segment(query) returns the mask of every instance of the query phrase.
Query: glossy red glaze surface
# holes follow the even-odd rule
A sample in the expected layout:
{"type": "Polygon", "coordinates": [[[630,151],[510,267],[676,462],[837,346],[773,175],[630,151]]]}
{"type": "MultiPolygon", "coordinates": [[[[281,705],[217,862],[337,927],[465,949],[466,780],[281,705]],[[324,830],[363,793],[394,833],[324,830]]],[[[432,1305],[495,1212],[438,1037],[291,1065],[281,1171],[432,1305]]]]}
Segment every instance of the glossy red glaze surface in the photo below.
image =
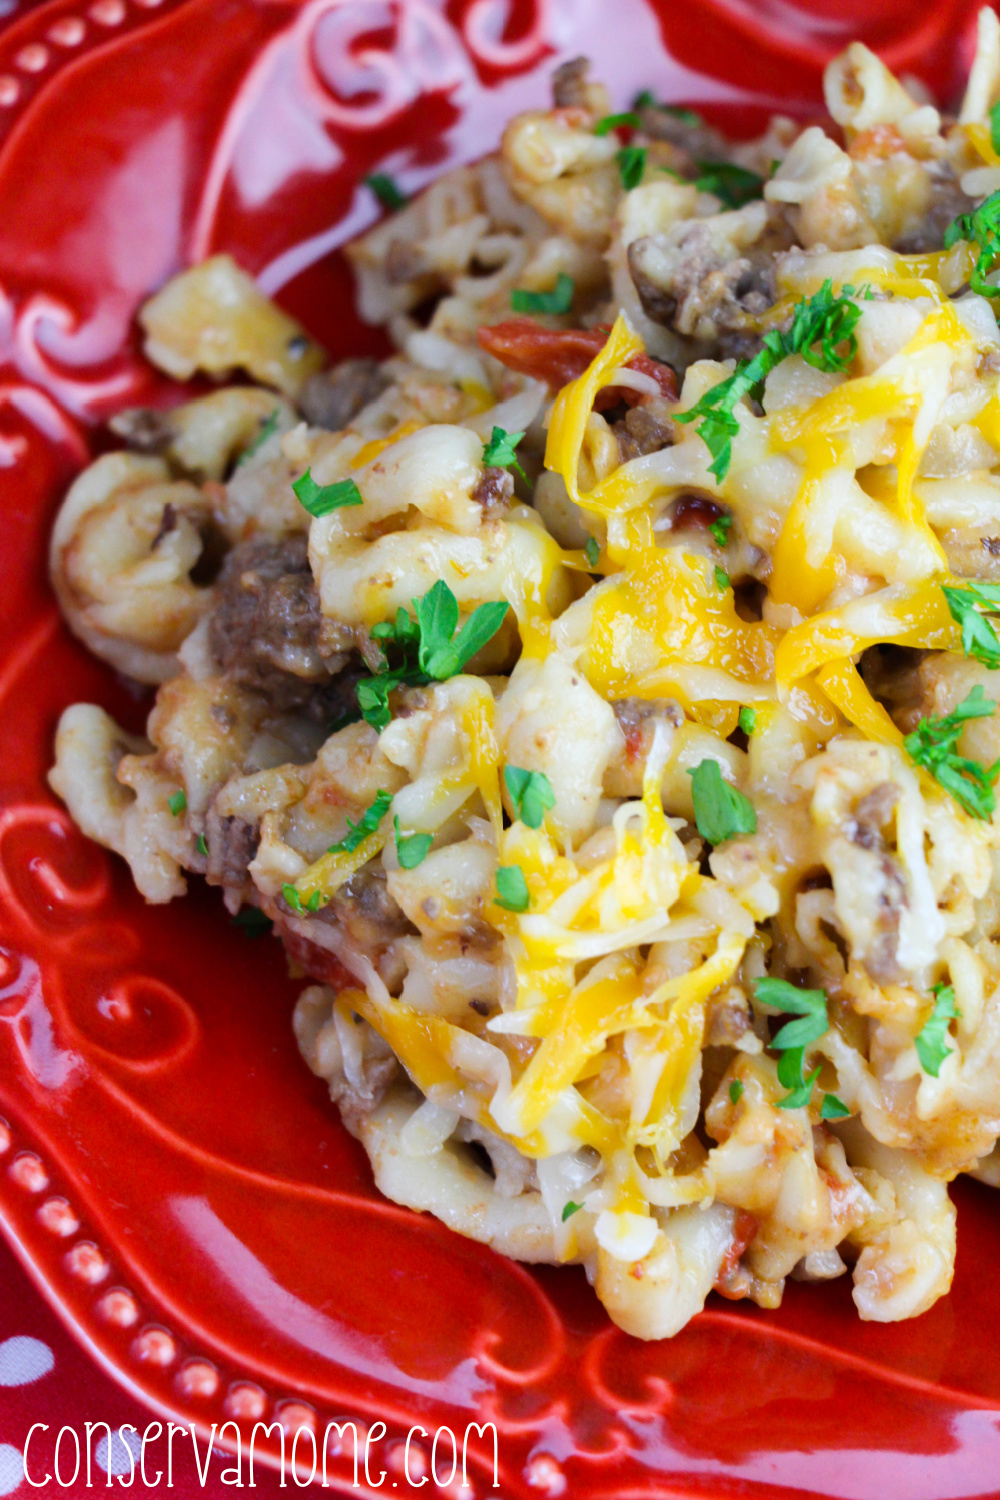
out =
{"type": "MultiPolygon", "coordinates": [[[[40,1285],[93,1354],[150,1403],[207,1426],[307,1405],[319,1423],[348,1414],[402,1436],[413,1424],[496,1422],[501,1486],[494,1491],[487,1445],[472,1442],[472,1494],[626,1497],[771,1495],[924,1500],[997,1494],[1000,1459],[1000,1375],[994,1353],[1000,1233],[996,1197],[973,1183],[959,1183],[959,1259],[953,1294],[916,1322],[884,1328],[857,1322],[844,1280],[821,1289],[791,1285],[779,1314],[716,1300],[672,1343],[644,1346],[611,1327],[578,1270],[528,1271],[378,1198],[362,1153],[297,1057],[288,1020],[296,992],[276,943],[242,938],[204,888],[166,909],[145,909],[121,864],[81,839],[44,787],[56,716],[69,700],[95,699],[134,727],[147,707],[74,644],[60,624],[43,573],[47,533],[59,494],[99,439],[95,422],[121,404],[171,395],[136,352],[135,306],[174,269],[216,248],[228,249],[338,354],[379,345],[354,317],[347,274],[331,251],[377,213],[360,179],[377,165],[415,189],[447,165],[491,147],[510,112],[545,98],[552,63],[587,50],[623,105],[638,86],[717,110],[732,127],[753,128],[767,105],[816,110],[824,58],[857,34],[949,98],[968,64],[973,6],[965,0],[813,0],[793,6],[743,0],[515,0],[48,0],[0,29],[0,613],[0,1224],[40,1285]]],[[[330,1462],[342,1484],[352,1477],[347,1454],[330,1462]]]]}

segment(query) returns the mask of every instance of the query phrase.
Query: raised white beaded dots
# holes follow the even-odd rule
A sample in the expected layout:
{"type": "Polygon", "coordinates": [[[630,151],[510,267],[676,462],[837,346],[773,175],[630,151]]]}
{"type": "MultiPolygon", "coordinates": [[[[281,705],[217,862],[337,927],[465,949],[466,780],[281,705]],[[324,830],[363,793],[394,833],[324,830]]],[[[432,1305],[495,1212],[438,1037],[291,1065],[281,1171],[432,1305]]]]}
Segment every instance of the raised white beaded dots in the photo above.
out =
{"type": "Polygon", "coordinates": [[[116,1287],[104,1294],[97,1304],[97,1311],[104,1319],[113,1325],[122,1328],[132,1327],[138,1321],[139,1309],[135,1298],[126,1288],[116,1287]]]}
{"type": "Polygon", "coordinates": [[[49,1179],[41,1160],[34,1152],[22,1151],[17,1154],[7,1170],[13,1181],[30,1193],[37,1193],[43,1191],[48,1187],[49,1179]]]}
{"type": "Polygon", "coordinates": [[[51,1233],[62,1238],[66,1238],[76,1233],[80,1227],[79,1221],[67,1200],[59,1196],[54,1196],[45,1200],[37,1211],[38,1221],[51,1233]]]}
{"type": "MultiPolygon", "coordinates": [[[[175,1337],[162,1325],[146,1324],[131,1341],[132,1356],[146,1366],[166,1370],[177,1361],[180,1352],[175,1337]]],[[[209,1401],[216,1397],[222,1384],[219,1371],[208,1359],[193,1357],[184,1360],[174,1377],[175,1388],[185,1400],[209,1401]]],[[[94,1242],[81,1239],[67,1249],[63,1260],[71,1276],[96,1288],[110,1276],[111,1264],[94,1242]]],[[[134,1294],[125,1287],[113,1286],[102,1290],[95,1304],[95,1313],[111,1326],[127,1331],[139,1322],[141,1308],[134,1294]]],[[[227,1415],[239,1421],[258,1422],[266,1413],[269,1401],[260,1385],[241,1379],[230,1384],[224,1404],[227,1415]]],[[[55,1193],[44,1199],[35,1212],[38,1223],[57,1238],[67,1238],[80,1230],[80,1221],[68,1199],[55,1193]]],[[[7,1169],[9,1175],[21,1188],[34,1195],[49,1187],[49,1175],[39,1156],[28,1149],[16,1152],[7,1169]]],[[[321,1421],[313,1407],[292,1396],[277,1403],[274,1412],[287,1438],[303,1428],[316,1433],[321,1421]]],[[[13,1149],[13,1137],[7,1121],[0,1117],[0,1158],[13,1149]]],[[[426,1467],[426,1455],[416,1447],[410,1452],[411,1472],[419,1475],[426,1467]]],[[[359,1435],[363,1441],[367,1429],[359,1422],[359,1435]]],[[[335,1455],[340,1445],[331,1442],[330,1453],[335,1455]]],[[[160,4],[160,0],[143,0],[148,5],[160,4]]],[[[0,78],[0,99],[4,79],[0,78]]],[[[551,1484],[551,1472],[544,1476],[551,1484]]]]}

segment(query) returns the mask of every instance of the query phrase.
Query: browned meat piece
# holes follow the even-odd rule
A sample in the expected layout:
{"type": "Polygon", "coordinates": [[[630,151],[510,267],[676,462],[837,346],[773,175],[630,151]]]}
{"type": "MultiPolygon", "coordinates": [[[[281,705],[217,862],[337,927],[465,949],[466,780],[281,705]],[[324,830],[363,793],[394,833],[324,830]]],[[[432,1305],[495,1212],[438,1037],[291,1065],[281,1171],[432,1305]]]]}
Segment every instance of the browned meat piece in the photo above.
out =
{"type": "Polygon", "coordinates": [[[308,378],[299,400],[299,407],[307,422],[315,426],[337,431],[345,427],[360,410],[384,391],[390,382],[378,362],[371,358],[345,359],[331,368],[308,378]]]}
{"type": "Polygon", "coordinates": [[[514,492],[514,477],[508,470],[493,466],[485,468],[472,493],[472,498],[482,507],[484,519],[494,519],[508,509],[510,500],[514,492]]]}
{"type": "Polygon", "coordinates": [[[729,985],[709,999],[706,1021],[706,1041],[708,1046],[733,1046],[751,1026],[749,1005],[743,991],[737,985],[729,985]]]}
{"type": "Polygon", "coordinates": [[[893,248],[902,253],[924,253],[942,249],[946,227],[959,215],[971,212],[976,205],[976,200],[968,197],[962,190],[951,164],[942,161],[926,163],[930,184],[930,201],[917,226],[894,244],[893,248]]]}
{"type": "Polygon", "coordinates": [[[696,161],[722,162],[728,156],[730,144],[723,135],[704,123],[696,113],[686,109],[675,112],[653,105],[640,108],[638,112],[643,132],[652,139],[669,142],[685,151],[690,156],[692,168],[696,161]]]}
{"type": "Polygon", "coordinates": [[[212,805],[207,812],[204,836],[208,852],[205,874],[207,883],[241,891],[246,884],[248,867],[256,854],[259,842],[259,833],[255,824],[233,817],[222,817],[212,805]]]}
{"type": "Polygon", "coordinates": [[[900,796],[899,788],[893,782],[882,782],[859,801],[855,809],[853,824],[848,826],[847,833],[852,842],[866,849],[882,851],[885,845],[881,830],[888,821],[900,796]]]}
{"type": "Polygon", "coordinates": [[[174,432],[169,413],[146,408],[128,408],[112,418],[108,424],[111,430],[124,441],[130,450],[145,453],[158,454],[164,452],[173,440],[174,432]]]}
{"type": "Polygon", "coordinates": [[[879,855],[879,873],[881,878],[878,885],[877,906],[874,916],[875,938],[864,958],[865,966],[873,979],[879,984],[898,983],[906,977],[897,960],[900,916],[907,903],[905,880],[895,860],[886,853],[879,855]]]}
{"type": "Polygon", "coordinates": [[[747,316],[761,313],[773,304],[776,296],[772,250],[761,247],[751,255],[722,261],[709,227],[701,221],[692,221],[676,244],[664,246],[660,237],[647,236],[635,240],[628,248],[629,269],[646,316],[686,336],[704,337],[708,328],[714,337],[724,332],[737,332],[747,337],[744,327],[747,316]]]}
{"type": "Polygon", "coordinates": [[[358,950],[370,956],[379,955],[395,938],[418,933],[388,891],[384,871],[369,864],[355,873],[336,893],[327,905],[319,909],[312,920],[337,925],[358,950]]]}
{"type": "Polygon", "coordinates": [[[921,676],[921,665],[927,653],[916,649],[884,645],[870,648],[862,655],[859,665],[861,676],[872,695],[885,706],[899,727],[908,733],[912,731],[921,717],[928,711],[924,706],[924,686],[921,676]]]}
{"type": "Polygon", "coordinates": [[[580,56],[564,63],[555,69],[552,78],[553,104],[557,108],[588,108],[587,80],[590,64],[586,57],[580,56]]]}
{"type": "Polygon", "coordinates": [[[277,539],[258,537],[239,545],[228,555],[219,578],[217,601],[209,622],[210,647],[221,669],[242,686],[266,695],[276,712],[308,705],[317,685],[328,689],[330,676],[343,666],[345,658],[320,652],[321,620],[318,597],[308,562],[306,537],[300,534],[277,539]]]}
{"type": "Polygon", "coordinates": [[[671,445],[673,439],[672,424],[649,406],[635,406],[628,411],[624,418],[614,423],[613,428],[617,438],[620,456],[623,463],[637,457],[659,451],[671,445]]]}
{"type": "Polygon", "coordinates": [[[656,720],[661,718],[676,727],[684,723],[684,714],[679,704],[671,698],[655,699],[645,699],[637,697],[628,697],[612,701],[611,706],[625,738],[627,759],[631,762],[645,762],[652,744],[652,738],[656,720]]]}

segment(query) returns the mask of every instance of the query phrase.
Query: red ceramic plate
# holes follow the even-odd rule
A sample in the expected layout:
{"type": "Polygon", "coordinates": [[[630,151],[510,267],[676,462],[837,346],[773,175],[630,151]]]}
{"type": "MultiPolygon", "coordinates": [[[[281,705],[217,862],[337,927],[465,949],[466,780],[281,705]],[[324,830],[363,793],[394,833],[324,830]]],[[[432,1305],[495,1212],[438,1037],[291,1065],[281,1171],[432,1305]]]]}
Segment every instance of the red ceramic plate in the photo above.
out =
{"type": "MultiPolygon", "coordinates": [[[[166,909],[145,909],[122,866],[79,836],[44,787],[55,719],[66,702],[90,698],[137,726],[147,706],[80,650],[60,624],[44,575],[46,538],[58,497],[97,441],[97,422],[120,405],[155,398],[163,386],[138,355],[132,320],[137,304],[182,264],[226,248],[338,355],[378,344],[357,322],[337,246],[369,223],[375,206],[359,179],[378,166],[414,190],[448,165],[492,147],[508,114],[546,99],[548,73],[559,58],[589,51],[620,106],[638,86],[722,112],[730,126],[754,128],[764,107],[816,109],[823,60],[857,34],[947,100],[968,64],[972,7],[968,0],[810,0],[798,6],[763,0],[130,0],[53,0],[8,19],[0,35],[0,726],[0,1224],[48,1297],[95,1356],[153,1406],[199,1424],[344,1419],[388,1426],[372,1476],[407,1491],[398,1443],[412,1427],[497,1425],[498,1490],[488,1442],[470,1441],[470,1492],[430,1484],[424,1493],[621,1497],[767,1495],[925,1500],[998,1494],[1000,1373],[995,1355],[1000,1235],[996,1196],[959,1182],[959,1255],[953,1294],[916,1322],[886,1327],[857,1322],[844,1280],[821,1289],[791,1285],[778,1315],[716,1300],[673,1342],[645,1346],[611,1327],[578,1269],[529,1271],[379,1198],[363,1155],[295,1051],[289,1020],[295,993],[277,943],[248,941],[227,923],[216,895],[200,889],[166,909]]],[[[353,1477],[348,1444],[329,1469],[347,1494],[353,1477]]],[[[430,1443],[411,1444],[410,1475],[419,1479],[430,1443]]]]}

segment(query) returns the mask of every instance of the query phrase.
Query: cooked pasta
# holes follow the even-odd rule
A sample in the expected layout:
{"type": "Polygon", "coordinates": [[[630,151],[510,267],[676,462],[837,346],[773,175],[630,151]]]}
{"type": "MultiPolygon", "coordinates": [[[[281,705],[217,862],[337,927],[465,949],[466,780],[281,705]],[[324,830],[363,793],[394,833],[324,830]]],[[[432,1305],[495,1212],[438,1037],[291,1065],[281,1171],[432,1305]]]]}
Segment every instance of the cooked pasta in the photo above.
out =
{"type": "Polygon", "coordinates": [[[697,117],[642,96],[619,116],[581,58],[556,71],[553,106],[512,119],[496,156],[448,174],[349,248],[362,316],[388,329],[396,354],[326,367],[324,353],[225,256],[177,276],[140,313],[149,359],[176,378],[241,371],[253,379],[164,412],[126,411],[111,424],[127,448],[100,458],[72,485],[53,531],[52,578],[69,625],[97,655],[158,689],[145,741],[123,733],[100,707],[76,703],[62,715],[51,782],[84,832],[126,858],[147,901],[170,901],[198,874],[280,936],[296,972],[309,975],[293,1023],[301,1053],[368,1152],[380,1191],[503,1253],[531,1262],[581,1263],[614,1321],[638,1338],[670,1338],[717,1292],[776,1308],[788,1278],[819,1282],[851,1272],[859,1316],[889,1322],[923,1313],[951,1286],[957,1231],[947,1184],[962,1171],[996,1184],[1000,1129],[1000,641],[991,622],[1000,609],[1000,26],[985,9],[965,102],[955,120],[915,95],[860,43],[829,64],[825,98],[839,134],[777,117],[760,140],[733,145],[697,117]]]}

